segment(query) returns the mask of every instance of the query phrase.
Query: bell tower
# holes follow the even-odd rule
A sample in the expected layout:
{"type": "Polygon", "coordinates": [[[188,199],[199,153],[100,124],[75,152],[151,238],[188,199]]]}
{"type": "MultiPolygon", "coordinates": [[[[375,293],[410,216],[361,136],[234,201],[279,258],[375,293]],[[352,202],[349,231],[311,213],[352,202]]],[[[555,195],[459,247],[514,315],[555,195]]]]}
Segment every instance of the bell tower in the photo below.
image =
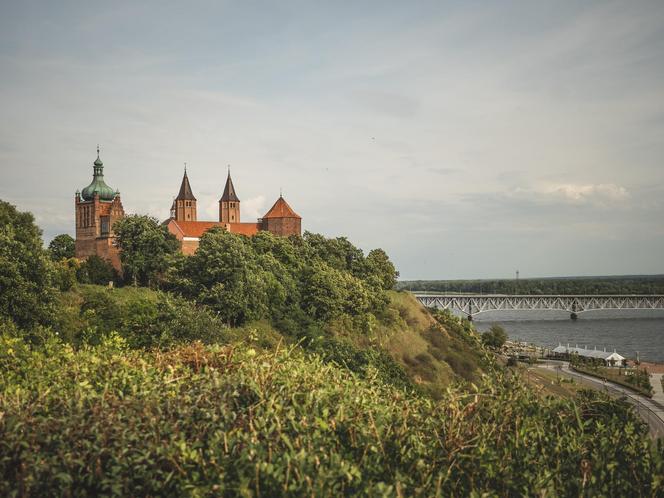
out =
{"type": "Polygon", "coordinates": [[[185,164],[184,174],[178,195],[173,202],[173,205],[171,209],[171,217],[178,221],[197,221],[197,212],[196,199],[193,194],[188,178],[185,164]]]}
{"type": "Polygon", "coordinates": [[[222,197],[219,201],[219,221],[223,223],[240,223],[240,201],[236,194],[230,173],[230,167],[229,167],[227,179],[222,197]]]}

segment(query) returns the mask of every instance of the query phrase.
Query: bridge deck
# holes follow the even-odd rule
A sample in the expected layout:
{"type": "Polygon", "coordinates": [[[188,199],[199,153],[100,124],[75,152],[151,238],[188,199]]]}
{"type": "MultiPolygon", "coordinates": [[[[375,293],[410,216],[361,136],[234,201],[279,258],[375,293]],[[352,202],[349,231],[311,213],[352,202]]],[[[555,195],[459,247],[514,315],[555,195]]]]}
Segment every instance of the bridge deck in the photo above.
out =
{"type": "Polygon", "coordinates": [[[561,310],[574,314],[592,310],[664,310],[664,295],[521,295],[489,294],[416,294],[416,298],[425,306],[446,309],[454,309],[469,315],[489,311],[512,310],[561,310]]]}

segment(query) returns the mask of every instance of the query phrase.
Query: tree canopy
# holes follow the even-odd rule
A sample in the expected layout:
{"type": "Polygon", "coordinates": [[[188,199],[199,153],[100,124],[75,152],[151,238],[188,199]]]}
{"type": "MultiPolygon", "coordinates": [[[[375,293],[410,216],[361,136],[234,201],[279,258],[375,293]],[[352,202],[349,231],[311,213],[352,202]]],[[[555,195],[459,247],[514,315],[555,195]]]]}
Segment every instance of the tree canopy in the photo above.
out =
{"type": "Polygon", "coordinates": [[[268,232],[262,232],[250,238],[215,228],[205,233],[195,254],[182,260],[168,275],[168,285],[171,289],[212,308],[229,324],[238,325],[248,320],[269,319],[275,322],[301,321],[303,317],[323,322],[345,315],[358,316],[376,314],[386,306],[385,289],[391,288],[396,274],[394,267],[382,250],[373,251],[366,259],[362,250],[354,246],[345,238],[329,239],[317,234],[305,233],[304,237],[280,237],[268,232]]]}
{"type": "Polygon", "coordinates": [[[125,280],[138,285],[153,286],[168,268],[173,256],[178,252],[178,241],[156,218],[143,215],[129,215],[115,222],[113,228],[116,238],[116,244],[120,251],[120,256],[125,280]]]}
{"type": "Polygon", "coordinates": [[[44,321],[49,316],[53,297],[53,270],[42,242],[41,231],[35,224],[32,213],[18,211],[15,206],[0,200],[0,316],[13,321],[21,327],[31,327],[44,321]]]}
{"type": "Polygon", "coordinates": [[[48,249],[52,260],[58,261],[75,257],[75,241],[69,234],[59,234],[49,244],[48,249]]]}

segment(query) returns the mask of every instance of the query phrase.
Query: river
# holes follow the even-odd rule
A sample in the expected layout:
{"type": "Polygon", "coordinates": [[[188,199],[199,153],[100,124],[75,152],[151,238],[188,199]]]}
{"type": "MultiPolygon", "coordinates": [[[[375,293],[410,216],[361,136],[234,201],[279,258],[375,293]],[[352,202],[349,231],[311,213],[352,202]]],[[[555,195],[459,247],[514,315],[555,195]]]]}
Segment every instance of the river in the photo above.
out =
{"type": "Polygon", "coordinates": [[[580,313],[578,320],[571,320],[568,313],[549,311],[511,311],[507,312],[486,312],[474,316],[474,322],[478,331],[485,331],[494,324],[502,325],[509,336],[510,340],[523,341],[546,347],[555,347],[559,344],[583,347],[613,350],[628,358],[636,358],[638,352],[640,360],[664,363],[664,311],[595,311],[580,313]]]}

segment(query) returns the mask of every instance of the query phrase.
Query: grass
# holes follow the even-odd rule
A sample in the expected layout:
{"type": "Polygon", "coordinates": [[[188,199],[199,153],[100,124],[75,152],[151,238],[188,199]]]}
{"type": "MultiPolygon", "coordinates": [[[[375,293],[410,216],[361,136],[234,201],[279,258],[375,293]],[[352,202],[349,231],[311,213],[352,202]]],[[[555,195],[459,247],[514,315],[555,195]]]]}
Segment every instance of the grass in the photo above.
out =
{"type": "MultiPolygon", "coordinates": [[[[179,338],[199,338],[205,342],[228,344],[242,342],[251,343],[253,347],[268,350],[274,349],[278,343],[288,345],[298,341],[298,337],[281,332],[267,321],[250,322],[241,327],[230,328],[202,312],[197,315],[196,306],[146,288],[125,287],[110,289],[103,286],[81,285],[61,295],[56,328],[62,338],[76,346],[90,342],[91,338],[116,331],[139,347],[166,347],[179,338]],[[169,331],[175,327],[178,331],[175,338],[169,335],[169,331]]],[[[323,332],[327,337],[344,342],[361,351],[385,351],[421,389],[435,397],[440,397],[448,386],[457,381],[478,382],[483,374],[481,346],[470,339],[469,333],[455,322],[443,325],[409,293],[390,291],[387,309],[370,323],[356,323],[352,317],[344,316],[325,325],[323,332]]],[[[357,354],[342,349],[329,357],[337,359],[349,353],[357,361],[357,354]]]]}
{"type": "Polygon", "coordinates": [[[570,364],[570,368],[579,372],[604,380],[604,379],[620,385],[650,398],[653,396],[652,389],[648,389],[631,383],[626,380],[628,376],[620,374],[620,369],[616,368],[600,367],[591,368],[589,367],[578,365],[574,365],[570,364]]]}
{"type": "Polygon", "coordinates": [[[583,386],[579,385],[572,379],[562,376],[558,376],[549,370],[540,368],[527,368],[527,372],[523,372],[523,376],[527,382],[545,395],[549,395],[569,399],[574,399],[583,386]]]}

